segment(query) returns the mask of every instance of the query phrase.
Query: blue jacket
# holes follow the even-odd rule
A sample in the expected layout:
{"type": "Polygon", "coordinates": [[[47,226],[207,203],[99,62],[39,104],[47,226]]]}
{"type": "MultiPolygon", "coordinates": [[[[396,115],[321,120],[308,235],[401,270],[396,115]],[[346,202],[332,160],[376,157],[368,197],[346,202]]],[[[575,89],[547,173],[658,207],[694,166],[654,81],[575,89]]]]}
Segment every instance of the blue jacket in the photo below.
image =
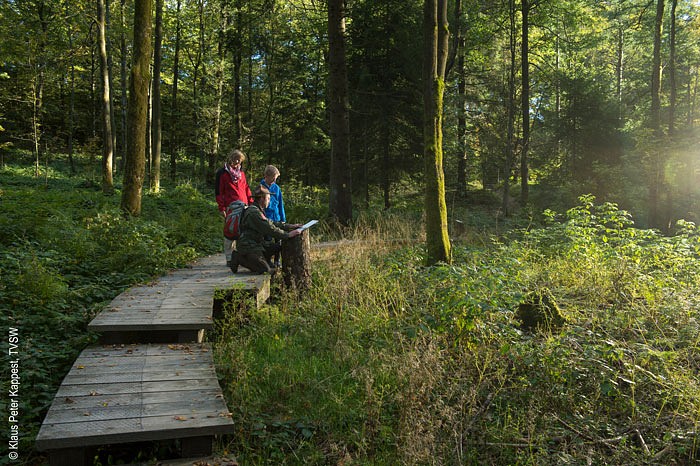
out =
{"type": "Polygon", "coordinates": [[[271,192],[269,205],[265,210],[264,215],[270,220],[274,222],[286,222],[286,217],[282,193],[280,188],[275,182],[268,186],[265,182],[264,177],[259,183],[271,192]]]}

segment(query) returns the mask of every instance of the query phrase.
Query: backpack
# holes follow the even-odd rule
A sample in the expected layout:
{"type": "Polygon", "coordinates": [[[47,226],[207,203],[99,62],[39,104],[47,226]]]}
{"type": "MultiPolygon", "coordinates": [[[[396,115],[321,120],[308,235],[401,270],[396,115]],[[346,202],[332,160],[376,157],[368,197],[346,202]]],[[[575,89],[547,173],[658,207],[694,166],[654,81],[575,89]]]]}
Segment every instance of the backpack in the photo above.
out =
{"type": "Polygon", "coordinates": [[[243,215],[247,207],[245,203],[240,200],[234,201],[227,207],[224,228],[224,236],[231,240],[236,240],[240,237],[243,215]]]}

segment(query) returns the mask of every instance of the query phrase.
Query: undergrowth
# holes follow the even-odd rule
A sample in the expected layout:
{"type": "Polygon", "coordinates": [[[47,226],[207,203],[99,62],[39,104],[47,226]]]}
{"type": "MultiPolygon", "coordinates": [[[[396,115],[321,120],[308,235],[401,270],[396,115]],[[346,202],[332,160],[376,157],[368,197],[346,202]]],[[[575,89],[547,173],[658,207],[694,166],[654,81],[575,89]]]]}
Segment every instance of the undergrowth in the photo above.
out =
{"type": "MultiPolygon", "coordinates": [[[[20,460],[34,465],[41,461],[32,451],[34,438],[61,381],[82,349],[96,338],[85,331],[88,322],[113,298],[128,287],[183,266],[197,257],[218,251],[220,247],[220,223],[212,196],[206,196],[188,182],[166,187],[159,194],[145,193],[143,199],[143,216],[126,220],[119,208],[119,193],[105,195],[92,183],[83,179],[63,176],[60,171],[52,171],[49,178],[35,178],[30,169],[8,166],[0,172],[0,305],[3,329],[17,328],[19,341],[16,357],[19,361],[20,384],[19,409],[21,423],[20,460]]],[[[7,395],[10,379],[8,363],[3,368],[2,391],[7,395]]],[[[0,412],[8,413],[8,396],[0,398],[0,412]]],[[[0,448],[2,461],[6,461],[8,444],[5,440],[0,448]]],[[[3,338],[3,351],[8,354],[8,340],[3,338]]]]}
{"type": "Polygon", "coordinates": [[[313,249],[313,288],[302,298],[289,295],[253,314],[243,325],[223,322],[216,345],[217,369],[239,431],[223,445],[244,464],[696,464],[700,457],[697,432],[700,421],[700,327],[697,320],[700,301],[700,234],[693,224],[683,222],[673,238],[634,228],[630,215],[610,203],[596,205],[593,197],[583,196],[580,205],[560,215],[548,211],[548,225],[455,246],[454,264],[424,268],[421,241],[407,245],[394,241],[399,230],[409,237],[415,228],[393,216],[380,226],[375,218],[358,224],[351,240],[313,249]],[[555,297],[567,322],[561,327],[524,331],[514,312],[527,293],[546,289],[555,297]]]}
{"type": "MultiPolygon", "coordinates": [[[[272,303],[257,311],[252,303],[219,322],[213,336],[217,371],[237,428],[236,434],[222,439],[220,447],[244,464],[355,464],[359,465],[432,464],[698,464],[700,453],[697,433],[700,422],[700,267],[700,233],[693,223],[680,222],[674,237],[635,228],[631,216],[610,203],[598,205],[591,196],[583,196],[579,205],[563,213],[547,212],[545,225],[493,232],[460,210],[466,228],[454,242],[454,262],[425,268],[420,212],[408,210],[399,213],[368,209],[347,229],[323,222],[312,229],[313,287],[303,296],[276,291],[272,303]],[[517,307],[530,293],[545,291],[555,299],[566,322],[562,326],[525,330],[517,319],[517,307]]],[[[125,220],[118,208],[119,195],[103,195],[93,182],[54,173],[44,179],[34,178],[28,169],[9,167],[0,172],[0,303],[4,328],[17,328],[20,335],[22,451],[29,451],[52,397],[76,356],[94,337],[86,333],[86,323],[123,289],[219,249],[221,225],[211,193],[187,182],[165,187],[159,194],[145,193],[142,218],[125,220]]],[[[290,183],[289,199],[308,199],[293,212],[295,222],[318,218],[323,209],[314,190],[295,191],[290,183]]],[[[2,390],[7,393],[9,374],[4,373],[2,390]]],[[[7,398],[1,398],[0,410],[7,413],[7,398]]],[[[25,464],[42,460],[31,453],[25,464]]]]}

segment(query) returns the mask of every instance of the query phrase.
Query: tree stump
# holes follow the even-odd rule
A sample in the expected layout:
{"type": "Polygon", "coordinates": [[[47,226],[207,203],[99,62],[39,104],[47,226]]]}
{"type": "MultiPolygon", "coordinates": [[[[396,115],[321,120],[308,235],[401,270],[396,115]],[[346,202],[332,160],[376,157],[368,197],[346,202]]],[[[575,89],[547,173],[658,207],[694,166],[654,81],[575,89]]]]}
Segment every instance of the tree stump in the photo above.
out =
{"type": "Polygon", "coordinates": [[[308,291],[311,286],[310,245],[310,238],[308,230],[304,230],[300,235],[282,242],[281,256],[282,262],[282,274],[285,287],[291,290],[295,290],[302,293],[308,291]]]}
{"type": "Polygon", "coordinates": [[[521,322],[521,329],[531,331],[538,328],[552,331],[561,327],[566,321],[552,294],[547,288],[531,292],[526,295],[523,301],[519,304],[516,316],[521,322]]]}

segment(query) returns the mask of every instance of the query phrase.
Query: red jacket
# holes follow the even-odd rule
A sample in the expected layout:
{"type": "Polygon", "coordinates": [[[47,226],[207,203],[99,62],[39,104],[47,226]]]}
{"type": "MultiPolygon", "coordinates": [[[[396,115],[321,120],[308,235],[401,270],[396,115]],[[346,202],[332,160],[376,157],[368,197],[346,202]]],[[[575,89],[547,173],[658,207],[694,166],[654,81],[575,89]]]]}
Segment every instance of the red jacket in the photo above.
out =
{"type": "Polygon", "coordinates": [[[232,202],[236,200],[241,200],[247,205],[252,204],[253,198],[244,173],[242,171],[240,177],[236,183],[233,182],[231,176],[226,170],[223,170],[218,178],[218,186],[216,197],[219,211],[225,212],[227,206],[232,202]]]}

